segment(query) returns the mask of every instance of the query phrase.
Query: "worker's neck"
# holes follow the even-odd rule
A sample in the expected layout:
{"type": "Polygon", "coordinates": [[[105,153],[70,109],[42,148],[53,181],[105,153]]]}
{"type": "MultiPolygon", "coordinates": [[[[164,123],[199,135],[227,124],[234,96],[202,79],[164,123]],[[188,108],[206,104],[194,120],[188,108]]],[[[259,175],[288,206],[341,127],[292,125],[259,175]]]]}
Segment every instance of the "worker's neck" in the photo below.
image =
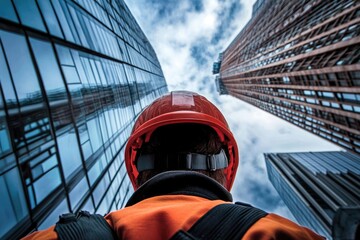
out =
{"type": "Polygon", "coordinates": [[[152,197],[163,195],[190,195],[202,197],[211,200],[217,200],[232,201],[232,197],[230,193],[220,184],[211,178],[203,174],[191,171],[168,171],[159,174],[155,176],[141,186],[132,196],[127,203],[126,207],[133,205],[145,199],[152,197]]]}

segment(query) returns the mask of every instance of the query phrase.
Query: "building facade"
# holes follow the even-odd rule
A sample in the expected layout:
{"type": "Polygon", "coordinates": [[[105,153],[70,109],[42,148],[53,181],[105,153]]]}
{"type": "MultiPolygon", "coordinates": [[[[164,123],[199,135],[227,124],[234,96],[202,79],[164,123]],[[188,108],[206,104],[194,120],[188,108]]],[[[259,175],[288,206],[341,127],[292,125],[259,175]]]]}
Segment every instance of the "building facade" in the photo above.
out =
{"type": "Polygon", "coordinates": [[[0,4],[0,172],[0,239],[17,239],[32,231],[47,228],[58,220],[59,214],[82,209],[103,214],[122,207],[132,193],[132,188],[126,173],[123,157],[124,145],[129,135],[136,117],[141,110],[154,99],[168,91],[162,71],[154,50],[127,7],[123,0],[110,1],[106,0],[3,0],[0,4]]]}
{"type": "Polygon", "coordinates": [[[343,0],[339,1],[325,0],[258,0],[254,6],[255,13],[252,18],[222,54],[220,73],[216,81],[221,94],[229,94],[275,115],[355,153],[360,154],[360,2],[355,0],[343,0]]]}
{"type": "Polygon", "coordinates": [[[360,157],[355,154],[348,152],[307,152],[305,153],[283,153],[265,154],[268,177],[275,188],[296,219],[300,224],[308,227],[314,230],[328,239],[359,239],[360,233],[360,157]]]}

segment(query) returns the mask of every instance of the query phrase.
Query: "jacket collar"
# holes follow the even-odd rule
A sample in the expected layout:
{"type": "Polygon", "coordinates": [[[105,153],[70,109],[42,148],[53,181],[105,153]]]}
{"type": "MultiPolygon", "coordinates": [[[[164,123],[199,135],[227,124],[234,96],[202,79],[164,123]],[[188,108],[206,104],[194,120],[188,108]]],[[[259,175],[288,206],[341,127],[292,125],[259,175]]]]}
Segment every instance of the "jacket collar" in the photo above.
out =
{"type": "Polygon", "coordinates": [[[155,176],[142,185],[131,197],[126,205],[128,207],[133,205],[145,199],[157,196],[164,195],[189,195],[202,197],[211,200],[221,200],[228,201],[232,202],[232,197],[230,193],[220,184],[211,178],[203,174],[192,171],[168,171],[159,174],[155,176]]]}

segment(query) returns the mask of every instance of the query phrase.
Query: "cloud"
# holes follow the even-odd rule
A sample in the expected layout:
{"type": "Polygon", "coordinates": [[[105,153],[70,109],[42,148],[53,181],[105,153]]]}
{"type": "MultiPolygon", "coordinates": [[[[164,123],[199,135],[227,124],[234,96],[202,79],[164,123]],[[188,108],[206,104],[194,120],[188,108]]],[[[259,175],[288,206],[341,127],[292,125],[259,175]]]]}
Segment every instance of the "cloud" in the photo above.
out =
{"type": "Polygon", "coordinates": [[[165,1],[145,0],[126,1],[130,9],[148,38],[157,54],[170,90],[177,90],[184,89],[197,92],[205,96],[221,110],[228,121],[238,143],[241,159],[237,177],[232,192],[234,200],[247,202],[263,209],[280,214],[286,217],[294,219],[267,178],[263,153],[272,152],[339,150],[335,146],[288,123],[268,113],[230,96],[219,96],[215,89],[214,78],[211,73],[213,63],[217,58],[218,54],[226,49],[226,48],[250,19],[252,6],[255,0],[205,0],[184,0],[180,1],[174,0],[165,1]]]}
{"type": "Polygon", "coordinates": [[[129,8],[133,13],[152,44],[157,54],[169,86],[169,90],[179,89],[198,90],[198,84],[194,83],[189,87],[188,82],[193,76],[200,80],[210,76],[209,83],[213,84],[213,77],[211,76],[212,64],[219,53],[229,44],[229,40],[239,28],[239,26],[244,25],[247,21],[229,21],[235,14],[247,15],[242,12],[248,12],[240,2],[236,0],[228,1],[219,0],[195,1],[186,0],[182,1],[154,1],[141,0],[137,1],[128,1],[129,8]]]}

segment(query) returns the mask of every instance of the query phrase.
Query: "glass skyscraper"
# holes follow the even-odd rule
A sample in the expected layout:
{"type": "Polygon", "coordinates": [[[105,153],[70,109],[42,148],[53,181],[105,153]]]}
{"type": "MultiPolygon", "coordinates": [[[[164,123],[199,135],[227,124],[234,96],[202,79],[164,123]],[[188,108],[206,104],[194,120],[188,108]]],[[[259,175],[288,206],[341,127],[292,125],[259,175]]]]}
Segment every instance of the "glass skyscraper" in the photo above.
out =
{"type": "Polygon", "coordinates": [[[338,1],[328,0],[259,0],[254,4],[252,18],[222,54],[220,59],[214,65],[213,73],[219,73],[216,79],[218,91],[222,94],[229,94],[275,115],[289,122],[355,153],[360,154],[360,2],[356,0],[342,0],[338,1]]]}
{"type": "Polygon", "coordinates": [[[342,239],[352,240],[359,239],[360,235],[360,157],[350,152],[307,152],[303,153],[277,153],[265,154],[268,177],[275,188],[296,219],[300,224],[308,227],[323,235],[328,239],[342,239]]]}
{"type": "Polygon", "coordinates": [[[17,239],[34,230],[47,228],[57,221],[59,214],[82,209],[103,214],[122,207],[132,193],[132,188],[127,176],[123,160],[123,148],[138,113],[154,99],[168,91],[160,65],[153,49],[132,15],[123,0],[1,0],[0,5],[0,184],[0,239],[17,239]]]}

